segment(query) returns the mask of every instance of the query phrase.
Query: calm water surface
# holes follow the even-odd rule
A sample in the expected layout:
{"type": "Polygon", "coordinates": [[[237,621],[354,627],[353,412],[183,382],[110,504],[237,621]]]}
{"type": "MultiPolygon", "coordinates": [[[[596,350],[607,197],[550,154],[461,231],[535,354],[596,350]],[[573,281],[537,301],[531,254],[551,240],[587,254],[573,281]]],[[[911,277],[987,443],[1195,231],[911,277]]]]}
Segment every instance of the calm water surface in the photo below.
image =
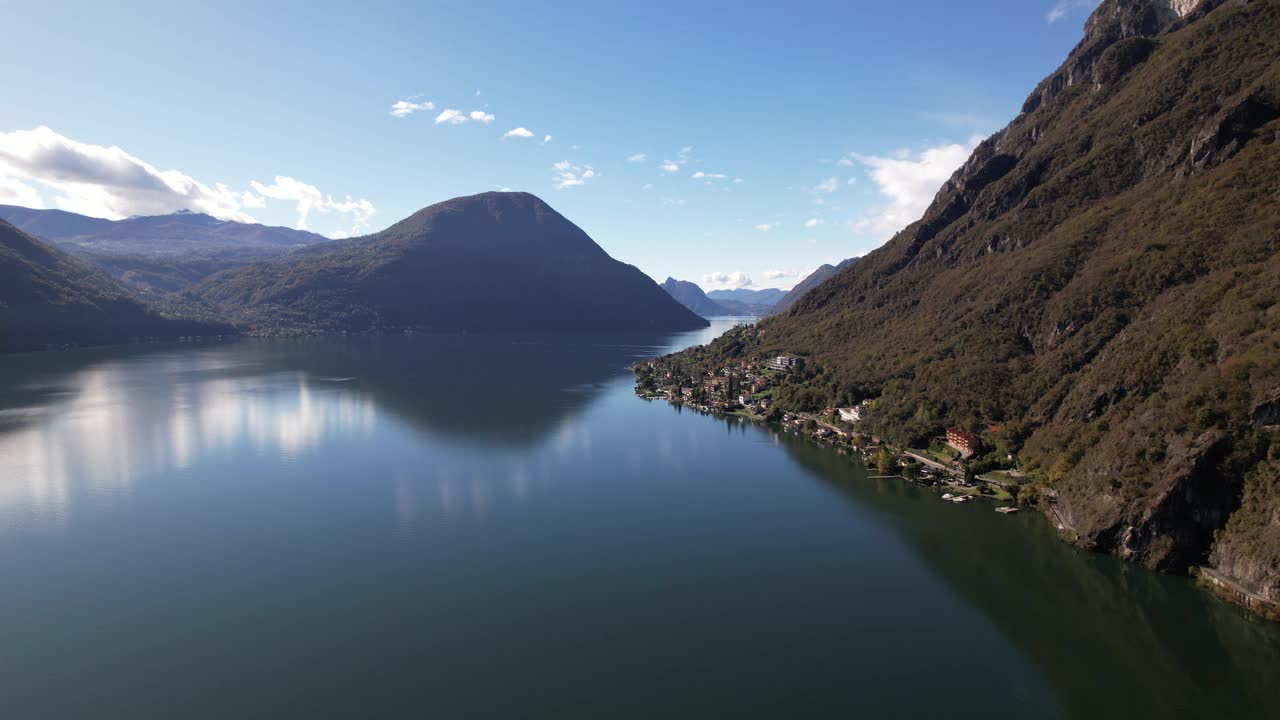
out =
{"type": "Polygon", "coordinates": [[[797,437],[635,399],[628,363],[706,339],[725,329],[721,323],[705,332],[672,337],[414,337],[256,341],[185,347],[135,347],[0,358],[0,718],[293,717],[583,718],[732,717],[1280,717],[1280,630],[1194,590],[1187,584],[1059,544],[1037,515],[999,516],[988,503],[957,507],[895,481],[870,480],[859,463],[797,437]]]}

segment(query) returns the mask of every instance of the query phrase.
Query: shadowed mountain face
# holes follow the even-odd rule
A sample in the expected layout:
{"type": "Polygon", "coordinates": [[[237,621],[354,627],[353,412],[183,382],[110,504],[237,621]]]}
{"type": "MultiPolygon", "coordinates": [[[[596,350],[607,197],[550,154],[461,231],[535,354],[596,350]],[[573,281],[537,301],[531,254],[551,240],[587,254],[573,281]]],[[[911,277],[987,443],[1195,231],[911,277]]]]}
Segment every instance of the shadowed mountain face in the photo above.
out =
{"type": "Polygon", "coordinates": [[[723,305],[709,299],[698,285],[692,282],[675,280],[669,276],[660,287],[684,306],[693,312],[703,317],[727,316],[733,313],[723,305]]]}
{"type": "Polygon", "coordinates": [[[424,330],[466,331],[539,330],[684,330],[708,326],[707,322],[680,305],[638,269],[613,259],[580,229],[536,197],[525,193],[485,193],[435,204],[375,235],[313,246],[278,260],[223,272],[195,286],[192,292],[259,333],[424,330]]]}
{"type": "Polygon", "coordinates": [[[103,272],[45,243],[5,222],[0,220],[0,351],[6,352],[39,349],[51,344],[100,344],[126,341],[135,338],[217,334],[231,331],[230,327],[162,317],[133,297],[103,272]]]}
{"type": "Polygon", "coordinates": [[[837,265],[824,264],[801,281],[776,302],[770,310],[771,313],[783,313],[793,305],[805,294],[822,283],[851,266],[858,260],[854,257],[843,261],[837,265]]]}
{"type": "Polygon", "coordinates": [[[953,423],[981,430],[988,421],[1001,424],[992,441],[1019,454],[1023,467],[1061,496],[1057,512],[1082,545],[1176,572],[1207,562],[1263,595],[1280,600],[1280,441],[1271,408],[1280,407],[1280,7],[1278,2],[1105,0],[1087,22],[1084,38],[1061,67],[1034,89],[1016,120],[984,142],[942,188],[923,218],[762,325],[761,355],[789,352],[807,356],[823,374],[812,389],[828,404],[868,395],[880,398],[869,422],[883,435],[905,443],[926,441],[953,423]]]}
{"type": "Polygon", "coordinates": [[[0,218],[31,234],[102,267],[132,291],[149,300],[157,300],[222,270],[279,256],[295,249],[328,240],[318,234],[286,228],[219,220],[209,215],[184,211],[167,215],[134,217],[117,221],[89,217],[59,210],[44,210],[0,205],[0,218]]]}

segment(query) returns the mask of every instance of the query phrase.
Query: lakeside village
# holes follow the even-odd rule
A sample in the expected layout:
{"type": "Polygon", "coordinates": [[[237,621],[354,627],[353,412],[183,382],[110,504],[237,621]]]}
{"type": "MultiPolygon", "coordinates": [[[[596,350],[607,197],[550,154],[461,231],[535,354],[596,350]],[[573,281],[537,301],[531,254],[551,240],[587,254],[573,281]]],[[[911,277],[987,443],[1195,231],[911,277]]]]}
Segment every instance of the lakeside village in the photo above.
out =
{"type": "MultiPolygon", "coordinates": [[[[782,355],[762,360],[737,358],[721,363],[690,362],[685,354],[692,350],[637,363],[632,367],[637,379],[636,394],[645,400],[663,400],[704,413],[738,417],[752,421],[777,424],[786,429],[835,447],[839,452],[857,452],[868,466],[881,472],[875,479],[894,477],[942,491],[942,498],[961,505],[982,497],[1001,503],[995,510],[1002,513],[1017,512],[1018,489],[1026,479],[1012,467],[991,468],[991,452],[980,465],[974,462],[987,448],[979,435],[962,428],[951,427],[926,448],[896,448],[862,428],[876,401],[868,399],[849,407],[828,407],[819,413],[783,410],[775,398],[784,387],[805,376],[807,362],[802,357],[782,355]],[[986,467],[987,472],[977,473],[974,466],[986,467]]],[[[739,325],[724,335],[738,334],[747,340],[756,340],[754,325],[739,325]]],[[[1012,465],[1012,456],[1006,456],[1007,465],[1012,465]]]]}

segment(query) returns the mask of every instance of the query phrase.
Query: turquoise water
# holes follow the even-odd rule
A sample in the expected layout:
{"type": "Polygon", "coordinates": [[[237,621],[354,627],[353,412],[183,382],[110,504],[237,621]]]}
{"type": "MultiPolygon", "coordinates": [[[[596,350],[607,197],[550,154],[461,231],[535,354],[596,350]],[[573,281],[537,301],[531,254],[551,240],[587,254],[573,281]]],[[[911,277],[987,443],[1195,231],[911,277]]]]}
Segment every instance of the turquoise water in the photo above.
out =
{"type": "Polygon", "coordinates": [[[899,481],[869,480],[858,462],[796,436],[635,399],[628,363],[721,333],[722,322],[707,331],[677,336],[409,337],[242,341],[216,345],[134,347],[0,357],[0,718],[263,717],[637,717],[1199,717],[1280,716],[1280,630],[1195,590],[1190,584],[1067,547],[1033,514],[1000,516],[987,503],[957,507],[899,481]]]}

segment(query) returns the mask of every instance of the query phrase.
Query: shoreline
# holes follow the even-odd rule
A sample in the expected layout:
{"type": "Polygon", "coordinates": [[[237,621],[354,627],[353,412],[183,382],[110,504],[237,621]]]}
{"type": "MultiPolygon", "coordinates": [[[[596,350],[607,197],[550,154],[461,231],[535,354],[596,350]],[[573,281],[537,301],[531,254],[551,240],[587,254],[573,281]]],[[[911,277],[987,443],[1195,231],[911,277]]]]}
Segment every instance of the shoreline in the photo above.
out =
{"type": "MultiPolygon", "coordinates": [[[[1003,514],[1024,508],[1035,509],[1051,524],[1060,540],[1086,552],[1097,552],[1078,544],[1079,535],[1059,514],[1052,496],[1041,497],[1042,492],[1024,500],[1020,495],[1008,500],[972,491],[976,486],[957,486],[939,479],[929,484],[900,475],[881,474],[873,479],[897,478],[906,483],[930,490],[941,495],[941,499],[961,504],[977,499],[988,499],[994,502],[1013,502],[1013,510],[997,507],[995,512],[1003,514]],[[961,497],[953,496],[947,489],[964,492],[961,497]]],[[[1185,577],[1196,587],[1222,601],[1240,608],[1257,618],[1267,621],[1280,622],[1280,604],[1274,603],[1244,587],[1231,578],[1208,566],[1196,565],[1191,567],[1185,577]]],[[[791,431],[827,449],[848,450],[858,456],[869,473],[874,467],[870,449],[835,443],[814,432],[805,432],[803,422],[788,423],[771,421],[765,417],[745,410],[725,410],[706,405],[685,402],[671,398],[664,394],[644,394],[638,386],[634,389],[636,397],[647,401],[662,400],[672,407],[687,408],[704,415],[726,418],[737,417],[767,428],[774,425],[785,431],[791,431]]],[[[925,465],[938,465],[947,474],[958,473],[907,449],[895,448],[885,442],[876,442],[878,446],[899,456],[908,455],[925,465]]],[[[991,481],[981,480],[987,486],[991,481]]]]}
{"type": "MultiPolygon", "coordinates": [[[[874,460],[872,448],[862,448],[829,440],[827,436],[805,431],[802,423],[790,425],[786,422],[774,422],[763,416],[743,410],[725,411],[709,406],[669,400],[664,395],[645,395],[637,392],[635,396],[646,401],[666,401],[669,406],[688,409],[703,415],[720,418],[740,418],[762,427],[790,431],[825,448],[849,452],[858,457],[869,472],[879,469],[874,460]]],[[[938,478],[934,480],[934,474],[925,470],[924,477],[933,481],[928,482],[908,477],[904,474],[881,471],[879,475],[868,475],[868,479],[887,479],[896,478],[915,486],[931,490],[949,500],[946,495],[956,493],[966,502],[974,499],[989,500],[995,503],[1011,503],[1015,510],[1031,504],[1009,497],[1002,498],[994,493],[985,495],[978,489],[980,485],[989,487],[997,483],[979,478],[972,484],[956,483],[938,478]]],[[[875,448],[883,448],[895,457],[896,469],[902,470],[901,456],[908,455],[917,459],[922,465],[937,466],[935,473],[942,473],[955,478],[960,472],[944,466],[940,463],[923,459],[912,452],[894,447],[887,443],[880,442],[875,444],[875,448]]],[[[826,430],[842,430],[819,422],[819,426],[826,430]]]]}

